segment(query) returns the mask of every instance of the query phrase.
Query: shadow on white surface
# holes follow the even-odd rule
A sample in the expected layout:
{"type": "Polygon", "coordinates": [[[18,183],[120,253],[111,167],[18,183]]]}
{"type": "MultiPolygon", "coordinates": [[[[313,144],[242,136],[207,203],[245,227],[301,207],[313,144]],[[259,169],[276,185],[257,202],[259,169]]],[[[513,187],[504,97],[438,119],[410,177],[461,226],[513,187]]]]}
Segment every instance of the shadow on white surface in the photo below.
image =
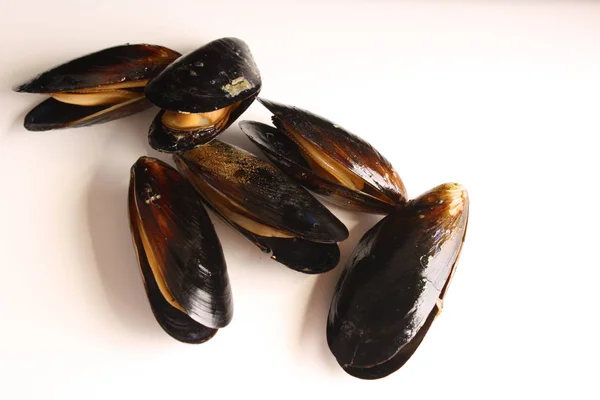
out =
{"type": "MultiPolygon", "coordinates": [[[[32,106],[29,108],[25,107],[21,113],[15,118],[11,124],[5,131],[6,132],[17,132],[21,133],[21,130],[24,130],[24,121],[26,116],[31,110],[34,107],[38,104],[34,102],[32,106]]],[[[15,96],[19,94],[15,93],[15,96]]]]}
{"type": "MultiPolygon", "coordinates": [[[[311,357],[319,359],[323,366],[327,368],[331,373],[337,373],[342,371],[328,347],[326,336],[326,327],[329,310],[335,287],[350,256],[363,235],[384,216],[361,213],[344,213],[353,217],[354,221],[347,222],[348,218],[342,219],[349,228],[350,234],[348,239],[340,243],[341,259],[339,265],[332,271],[318,276],[310,294],[304,314],[304,320],[300,334],[299,351],[305,357],[307,353],[311,357]]],[[[324,202],[335,214],[339,215],[338,209],[324,202]]]]}
{"type": "Polygon", "coordinates": [[[145,331],[153,331],[156,324],[151,312],[144,291],[138,265],[134,253],[132,241],[127,225],[128,221],[126,213],[117,208],[125,208],[127,187],[120,182],[108,171],[100,169],[93,178],[88,191],[89,223],[96,263],[103,287],[106,294],[106,299],[115,315],[126,325],[141,333],[145,331]]]}
{"type": "Polygon", "coordinates": [[[154,318],[146,296],[130,232],[127,205],[129,177],[129,169],[138,157],[151,152],[147,144],[147,131],[155,111],[150,110],[124,119],[107,123],[106,128],[110,125],[112,133],[100,155],[100,160],[88,188],[87,202],[88,208],[88,222],[96,264],[107,302],[113,313],[125,328],[134,332],[136,337],[157,336],[164,334],[154,318]],[[136,150],[133,158],[123,155],[124,150],[130,153],[132,148],[136,150]]]}

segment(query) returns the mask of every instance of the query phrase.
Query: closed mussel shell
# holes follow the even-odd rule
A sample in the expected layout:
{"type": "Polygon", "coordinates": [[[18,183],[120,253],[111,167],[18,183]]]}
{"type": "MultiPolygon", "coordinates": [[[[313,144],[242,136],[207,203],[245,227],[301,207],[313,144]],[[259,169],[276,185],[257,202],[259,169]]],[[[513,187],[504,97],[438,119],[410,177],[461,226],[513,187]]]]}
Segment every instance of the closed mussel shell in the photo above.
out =
{"type": "Polygon", "coordinates": [[[229,224],[266,252],[272,252],[272,258],[295,270],[307,273],[318,273],[325,272],[335,267],[339,261],[339,249],[336,243],[349,237],[347,229],[328,209],[321,204],[307,191],[270,164],[241,149],[215,139],[208,144],[187,152],[174,156],[177,167],[199,192],[207,204],[223,217],[229,224]]]}
{"type": "Polygon", "coordinates": [[[190,343],[200,343],[211,338],[219,328],[225,327],[231,321],[233,310],[232,297],[226,265],[221,245],[211,222],[196,192],[175,169],[156,159],[142,156],[132,167],[129,194],[129,214],[131,230],[148,298],[156,319],[166,332],[177,340],[190,343]]]}
{"type": "Polygon", "coordinates": [[[107,122],[133,114],[150,107],[151,103],[145,100],[143,90],[145,84],[181,54],[164,47],[145,44],[127,44],[106,49],[81,57],[51,69],[14,89],[18,92],[45,94],[52,96],[31,110],[25,118],[24,128],[33,131],[41,131],[71,127],[78,127],[107,122]]]}
{"type": "Polygon", "coordinates": [[[246,43],[236,38],[223,38],[211,42],[204,46],[177,59],[147,85],[144,93],[150,102],[163,109],[152,122],[149,134],[149,142],[154,149],[164,152],[180,152],[192,149],[210,141],[232,124],[250,105],[259,93],[262,83],[258,68],[246,43]]]}
{"type": "Polygon", "coordinates": [[[443,184],[400,207],[383,219],[364,235],[352,254],[337,285],[330,309],[327,328],[327,340],[330,349],[343,369],[353,376],[364,379],[376,379],[389,375],[404,365],[416,350],[441,308],[442,302],[455,268],[466,232],[469,206],[467,193],[460,184],[443,184]]]}
{"type": "Polygon", "coordinates": [[[367,142],[336,124],[306,110],[262,99],[258,99],[273,115],[274,128],[260,123],[243,121],[239,124],[243,132],[256,144],[261,148],[267,157],[287,174],[300,183],[335,204],[351,210],[385,214],[390,212],[399,204],[406,202],[406,192],[402,181],[390,162],[367,142]]]}

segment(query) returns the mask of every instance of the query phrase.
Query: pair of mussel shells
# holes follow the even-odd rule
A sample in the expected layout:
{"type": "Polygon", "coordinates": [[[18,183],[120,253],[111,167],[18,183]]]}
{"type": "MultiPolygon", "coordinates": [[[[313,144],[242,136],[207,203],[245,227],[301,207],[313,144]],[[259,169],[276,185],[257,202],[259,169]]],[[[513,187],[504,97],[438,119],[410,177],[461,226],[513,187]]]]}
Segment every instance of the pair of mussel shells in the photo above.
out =
{"type": "Polygon", "coordinates": [[[311,274],[328,272],[340,262],[339,243],[349,237],[347,228],[309,192],[348,210],[387,215],[363,236],[344,268],[332,299],[327,326],[327,341],[340,366],[351,375],[365,379],[383,378],[401,367],[414,353],[440,310],[467,231],[468,195],[460,184],[443,184],[409,201],[401,179],[388,160],[365,141],[332,122],[310,112],[264,99],[258,99],[272,114],[273,126],[251,121],[240,121],[240,127],[271,163],[215,138],[240,116],[257,97],[261,87],[261,77],[246,44],[239,39],[227,38],[214,41],[184,56],[160,46],[126,45],[98,52],[59,66],[18,87],[19,91],[51,94],[50,98],[31,111],[24,122],[27,129],[42,130],[90,125],[126,116],[154,104],[162,109],[150,126],[149,141],[154,149],[172,154],[177,169],[154,158],[142,157],[132,166],[129,193],[130,226],[148,298],[156,319],[166,332],[178,340],[189,343],[203,343],[231,321],[233,313],[232,293],[222,248],[203,203],[273,259],[297,271],[311,274]]]}
{"type": "Polygon", "coordinates": [[[401,368],[417,349],[435,318],[441,311],[444,297],[454,272],[466,233],[469,205],[467,192],[461,185],[454,183],[442,184],[414,199],[408,200],[401,179],[388,161],[370,145],[332,122],[304,110],[259,99],[273,114],[274,127],[254,122],[240,122],[241,128],[277,167],[309,189],[336,205],[347,209],[387,215],[363,236],[348,260],[336,287],[330,308],[327,326],[327,343],[342,368],[351,375],[365,379],[379,379],[401,368]]]}
{"type": "Polygon", "coordinates": [[[150,126],[149,139],[151,147],[162,152],[181,152],[209,142],[233,123],[249,106],[260,92],[261,84],[260,74],[247,45],[238,38],[223,38],[212,42],[184,56],[177,52],[162,46],[143,44],[130,44],[114,47],[84,56],[46,71],[30,81],[15,88],[17,92],[45,94],[51,96],[26,114],[24,125],[27,130],[37,131],[86,126],[110,121],[128,116],[146,109],[154,105],[162,108],[150,126]]]}

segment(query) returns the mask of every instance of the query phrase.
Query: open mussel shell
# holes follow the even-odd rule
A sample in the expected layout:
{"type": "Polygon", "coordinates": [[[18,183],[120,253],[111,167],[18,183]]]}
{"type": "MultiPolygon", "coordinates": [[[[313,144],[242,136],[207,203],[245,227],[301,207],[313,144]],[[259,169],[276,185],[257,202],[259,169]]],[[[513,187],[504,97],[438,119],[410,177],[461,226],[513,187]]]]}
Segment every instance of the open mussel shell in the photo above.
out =
{"type": "Polygon", "coordinates": [[[145,88],[145,94],[148,100],[162,109],[153,122],[149,134],[149,142],[154,149],[164,152],[182,152],[209,142],[233,123],[252,103],[260,91],[262,83],[260,74],[249,48],[242,40],[235,38],[223,38],[211,42],[204,46],[179,58],[152,80],[145,88]]]}
{"type": "Polygon", "coordinates": [[[342,368],[349,374],[362,379],[378,379],[386,376],[401,368],[417,349],[441,308],[443,299],[455,269],[466,232],[469,206],[467,193],[461,185],[451,183],[441,185],[400,207],[384,218],[363,236],[351,256],[337,285],[330,309],[327,328],[327,340],[330,349],[342,368]]]}
{"type": "Polygon", "coordinates": [[[390,162],[368,143],[334,123],[308,111],[263,99],[257,100],[273,113],[272,118],[276,128],[260,123],[244,121],[240,122],[241,129],[252,141],[260,147],[268,158],[285,172],[303,185],[335,204],[351,210],[385,214],[406,201],[406,191],[402,181],[390,162]]]}
{"type": "Polygon", "coordinates": [[[89,54],[53,68],[39,75],[33,79],[15,88],[16,92],[39,93],[51,94],[55,93],[76,91],[85,89],[98,88],[108,85],[120,85],[124,87],[130,87],[130,83],[146,82],[155,76],[181,54],[162,46],[143,44],[127,44],[113,47],[89,54]]]}
{"type": "Polygon", "coordinates": [[[340,255],[337,242],[345,240],[348,236],[348,230],[329,210],[320,203],[307,191],[270,164],[241,149],[215,139],[207,145],[173,156],[177,167],[200,194],[206,203],[219,214],[227,222],[265,252],[272,252],[272,258],[295,270],[307,273],[322,273],[330,270],[338,264],[340,255]]]}
{"type": "Polygon", "coordinates": [[[51,69],[14,89],[18,92],[49,94],[51,98],[43,102],[29,112],[25,118],[25,128],[32,131],[41,131],[71,127],[78,127],[107,122],[133,114],[150,107],[151,103],[145,100],[143,91],[145,84],[181,54],[164,47],[145,44],[129,44],[110,48],[81,57],[51,69]]]}
{"type": "Polygon", "coordinates": [[[227,326],[232,318],[233,309],[231,289],[222,248],[218,237],[197,193],[175,169],[156,159],[142,156],[132,167],[129,191],[129,214],[131,230],[148,298],[156,319],[166,332],[177,340],[190,343],[201,343],[211,338],[218,329],[227,326]]]}
{"type": "Polygon", "coordinates": [[[250,105],[254,100],[256,95],[241,101],[234,107],[227,109],[227,114],[221,115],[220,112],[216,113],[217,118],[209,118],[205,120],[206,123],[199,129],[194,128],[190,129],[182,129],[175,126],[170,127],[164,123],[164,119],[166,111],[162,110],[157,114],[152,123],[149,131],[148,138],[150,146],[158,151],[168,153],[173,153],[185,151],[192,149],[208,142],[216,137],[233,123],[250,105]]]}

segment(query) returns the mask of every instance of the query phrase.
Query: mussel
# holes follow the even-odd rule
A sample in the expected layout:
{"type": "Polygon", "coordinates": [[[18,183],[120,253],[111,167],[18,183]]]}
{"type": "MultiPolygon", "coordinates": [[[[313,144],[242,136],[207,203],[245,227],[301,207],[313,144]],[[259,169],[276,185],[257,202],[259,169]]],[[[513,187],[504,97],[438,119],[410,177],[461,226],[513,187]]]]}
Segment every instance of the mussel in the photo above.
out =
{"type": "Polygon", "coordinates": [[[341,207],[357,211],[386,214],[390,212],[398,205],[406,202],[406,192],[403,182],[388,160],[365,141],[336,124],[308,111],[259,98],[258,101],[274,114],[272,118],[275,128],[258,122],[242,121],[239,125],[243,132],[256,144],[274,164],[310,190],[324,197],[329,201],[341,207]]]}
{"type": "Polygon", "coordinates": [[[248,47],[242,40],[235,38],[223,38],[214,41],[176,60],[150,82],[145,89],[147,99],[162,109],[152,123],[149,133],[150,146],[161,152],[179,152],[188,150],[209,142],[233,123],[252,103],[261,89],[261,76],[248,47]]]}
{"type": "Polygon", "coordinates": [[[131,168],[128,205],[131,231],[148,299],[155,317],[164,330],[175,339],[189,343],[201,343],[213,337],[219,328],[225,327],[232,319],[233,307],[231,290],[225,260],[219,239],[197,193],[176,170],[163,162],[149,157],[141,157],[131,168]]]}
{"type": "Polygon", "coordinates": [[[106,122],[134,114],[152,106],[144,97],[144,85],[181,54],[164,47],[145,44],[128,44],[110,48],[81,57],[56,67],[15,88],[17,92],[48,94],[50,98],[39,104],[26,115],[24,125],[28,131],[42,131],[72,127],[80,127],[106,122]]]}
{"type": "Polygon", "coordinates": [[[338,282],[329,313],[327,329],[327,340],[330,349],[340,365],[349,375],[364,379],[378,379],[393,373],[405,364],[420,344],[435,318],[442,309],[442,303],[455,269],[466,233],[469,206],[467,192],[460,184],[442,184],[400,207],[384,218],[364,235],[353,252],[338,282]]]}
{"type": "Polygon", "coordinates": [[[301,272],[314,274],[329,271],[338,264],[340,256],[337,242],[345,240],[348,236],[348,229],[335,216],[306,190],[271,165],[246,151],[218,140],[213,141],[189,151],[173,156],[177,167],[200,194],[207,205],[217,212],[225,221],[265,252],[272,252],[272,258],[288,267],[301,272]]]}

